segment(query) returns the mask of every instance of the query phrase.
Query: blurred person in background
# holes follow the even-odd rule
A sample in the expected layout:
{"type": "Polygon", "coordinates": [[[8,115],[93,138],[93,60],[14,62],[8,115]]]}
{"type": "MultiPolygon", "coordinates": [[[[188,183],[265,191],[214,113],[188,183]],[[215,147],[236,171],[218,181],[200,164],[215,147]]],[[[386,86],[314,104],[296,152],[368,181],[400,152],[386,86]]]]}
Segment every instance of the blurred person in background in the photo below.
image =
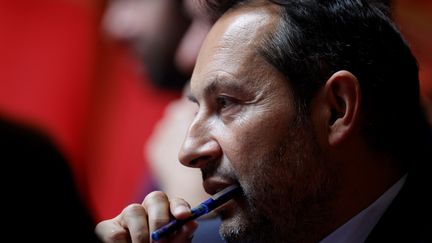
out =
{"type": "Polygon", "coordinates": [[[33,125],[2,116],[0,118],[0,146],[3,176],[0,184],[2,199],[0,204],[3,209],[2,217],[4,221],[0,231],[2,235],[7,235],[14,242],[32,242],[39,241],[52,243],[57,242],[84,242],[88,243],[99,242],[93,231],[94,223],[91,215],[81,197],[77,189],[69,163],[49,136],[33,125]]]}
{"type": "MultiPolygon", "coordinates": [[[[87,177],[86,144],[86,125],[90,107],[90,87],[94,83],[95,71],[98,70],[96,59],[97,55],[93,44],[97,42],[97,13],[102,7],[102,0],[96,0],[89,3],[85,1],[52,1],[48,0],[34,1],[0,1],[0,54],[0,115],[5,121],[2,125],[2,151],[6,152],[6,172],[11,174],[14,180],[6,191],[12,193],[11,200],[16,200],[18,208],[26,202],[35,207],[24,211],[15,212],[14,219],[22,220],[19,213],[23,213],[27,216],[33,215],[37,221],[31,230],[42,229],[42,222],[49,221],[59,233],[73,231],[74,228],[60,230],[61,225],[71,225],[62,221],[69,218],[71,224],[82,215],[75,210],[73,205],[78,201],[83,203],[82,207],[94,217],[96,209],[87,210],[91,197],[88,190],[92,180],[87,177]],[[57,215],[51,215],[45,211],[51,206],[57,209],[70,210],[62,214],[62,210],[58,210],[57,215]]],[[[31,235],[23,234],[23,238],[31,235]]]]}
{"type": "MultiPolygon", "coordinates": [[[[144,150],[144,157],[148,160],[155,175],[158,187],[174,197],[188,198],[192,205],[196,205],[210,196],[201,187],[202,180],[199,172],[180,165],[177,158],[180,145],[195,111],[196,107],[185,98],[188,91],[187,80],[192,73],[201,43],[211,27],[210,20],[200,12],[191,0],[178,1],[172,0],[111,0],[103,19],[104,28],[111,37],[127,45],[133,56],[141,62],[141,68],[144,74],[148,73],[151,78],[151,82],[162,89],[169,89],[173,88],[183,92],[182,98],[172,101],[166,109],[164,116],[158,123],[144,150]]],[[[219,220],[209,217],[202,222],[201,227],[195,235],[195,241],[217,242],[221,241],[217,232],[219,220]]]]}
{"type": "Polygon", "coordinates": [[[53,142],[69,164],[80,196],[96,221],[113,215],[127,204],[142,198],[143,194],[155,188],[152,176],[147,161],[143,162],[142,147],[150,135],[156,121],[160,119],[167,104],[181,95],[181,91],[162,90],[144,80],[150,80],[147,76],[138,74],[136,63],[121,46],[108,41],[101,35],[101,18],[106,6],[107,0],[55,0],[28,1],[19,0],[15,1],[0,1],[0,68],[0,113],[6,117],[13,117],[40,128],[53,142]]]}
{"type": "MultiPolygon", "coordinates": [[[[155,187],[153,175],[149,168],[149,162],[142,156],[143,144],[147,144],[156,123],[163,115],[166,105],[182,96],[183,85],[187,78],[176,79],[176,71],[172,78],[162,78],[158,79],[172,84],[159,84],[150,77],[150,72],[136,62],[125,49],[129,45],[128,41],[120,43],[107,40],[101,33],[101,22],[109,2],[104,0],[87,1],[81,0],[44,0],[33,2],[19,1],[0,1],[0,54],[0,113],[6,116],[24,120],[42,129],[55,144],[70,165],[80,195],[96,221],[115,215],[125,205],[141,198],[155,187]]],[[[172,42],[176,49],[179,41],[189,25],[190,21],[175,1],[153,1],[156,5],[167,6],[176,14],[177,18],[168,31],[175,32],[180,29],[176,35],[169,33],[166,39],[172,42]]],[[[174,68],[175,51],[171,50],[171,55],[166,58],[174,68]]],[[[159,14],[158,17],[164,18],[171,15],[159,14]]]]}

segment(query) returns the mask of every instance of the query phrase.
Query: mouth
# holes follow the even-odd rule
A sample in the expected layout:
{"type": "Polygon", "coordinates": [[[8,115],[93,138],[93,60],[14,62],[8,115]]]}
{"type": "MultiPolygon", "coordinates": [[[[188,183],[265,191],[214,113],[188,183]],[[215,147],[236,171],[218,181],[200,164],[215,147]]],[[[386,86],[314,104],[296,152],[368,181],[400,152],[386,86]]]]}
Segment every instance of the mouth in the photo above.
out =
{"type": "Polygon", "coordinates": [[[239,183],[236,180],[213,176],[204,180],[203,185],[206,192],[209,193],[214,200],[220,201],[220,204],[215,208],[214,213],[220,217],[223,222],[232,218],[241,211],[247,206],[243,189],[239,183]],[[225,192],[232,190],[229,188],[235,188],[233,193],[227,193],[225,192]],[[223,194],[225,196],[219,196],[223,194]]]}
{"type": "Polygon", "coordinates": [[[225,180],[221,178],[216,178],[212,177],[214,178],[210,178],[206,179],[203,183],[203,186],[205,190],[208,194],[213,195],[223,190],[228,187],[233,185],[237,185],[238,184],[233,181],[227,180],[225,180]]]}
{"type": "Polygon", "coordinates": [[[241,194],[242,196],[242,190],[239,184],[232,180],[228,180],[224,178],[218,177],[211,177],[206,179],[203,183],[204,188],[206,192],[210,194],[213,200],[217,201],[216,211],[215,211],[218,215],[223,211],[233,211],[237,206],[238,201],[241,194]]]}

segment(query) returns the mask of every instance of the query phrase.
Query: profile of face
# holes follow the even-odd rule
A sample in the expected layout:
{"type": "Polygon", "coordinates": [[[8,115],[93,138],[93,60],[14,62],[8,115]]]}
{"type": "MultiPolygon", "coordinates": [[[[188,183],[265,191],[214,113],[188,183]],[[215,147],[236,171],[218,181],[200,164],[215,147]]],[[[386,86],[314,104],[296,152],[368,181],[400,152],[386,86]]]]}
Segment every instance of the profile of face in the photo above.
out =
{"type": "Polygon", "coordinates": [[[221,235],[229,242],[277,242],[281,239],[296,242],[301,242],[302,237],[309,232],[307,226],[313,222],[317,224],[325,219],[322,208],[326,205],[331,193],[333,172],[326,165],[323,160],[319,143],[315,137],[313,120],[299,122],[294,105],[292,91],[284,76],[258,54],[257,47],[265,34],[273,29],[277,20],[276,7],[267,4],[265,8],[241,7],[230,11],[220,18],[212,28],[201,49],[191,81],[191,100],[198,104],[199,110],[190,126],[179,155],[180,161],[187,166],[201,168],[204,187],[208,193],[213,194],[231,184],[239,184],[244,192],[222,207],[220,212],[222,216],[221,235]]]}
{"type": "Polygon", "coordinates": [[[180,87],[191,75],[200,46],[211,25],[207,19],[196,7],[191,0],[111,0],[108,5],[103,20],[103,25],[107,33],[114,39],[126,42],[131,49],[133,53],[141,62],[150,75],[153,82],[157,84],[168,85],[171,83],[180,82],[180,87]]]}

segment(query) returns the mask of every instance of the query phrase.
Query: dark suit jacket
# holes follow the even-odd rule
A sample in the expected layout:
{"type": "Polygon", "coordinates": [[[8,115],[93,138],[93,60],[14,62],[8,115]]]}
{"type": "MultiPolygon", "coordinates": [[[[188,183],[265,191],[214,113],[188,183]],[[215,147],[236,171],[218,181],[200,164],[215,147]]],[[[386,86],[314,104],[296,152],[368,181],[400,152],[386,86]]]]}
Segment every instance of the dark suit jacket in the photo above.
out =
{"type": "Polygon", "coordinates": [[[80,242],[84,243],[97,242],[97,239],[93,232],[94,226],[91,216],[82,202],[76,189],[70,169],[66,160],[49,139],[43,134],[26,126],[8,121],[0,117],[0,156],[2,176],[0,185],[1,201],[0,199],[2,224],[0,232],[2,236],[12,240],[9,242],[80,242]]]}
{"type": "Polygon", "coordinates": [[[366,240],[367,243],[385,243],[389,242],[424,243],[432,243],[432,202],[431,198],[432,194],[431,173],[431,157],[427,157],[423,165],[415,169],[409,170],[407,179],[405,184],[390,206],[366,240]]]}

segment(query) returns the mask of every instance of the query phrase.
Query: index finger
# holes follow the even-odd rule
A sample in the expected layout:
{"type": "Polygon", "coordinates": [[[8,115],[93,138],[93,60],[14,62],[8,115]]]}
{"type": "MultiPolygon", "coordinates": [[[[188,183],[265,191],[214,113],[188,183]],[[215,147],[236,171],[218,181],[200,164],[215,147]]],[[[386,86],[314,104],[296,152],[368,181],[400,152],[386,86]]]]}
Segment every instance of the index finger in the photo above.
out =
{"type": "Polygon", "coordinates": [[[128,243],[132,241],[133,243],[140,242],[148,242],[149,238],[149,235],[147,223],[147,215],[144,208],[141,204],[131,204],[126,207],[119,215],[112,219],[103,221],[96,225],[95,232],[98,236],[102,242],[111,243],[128,243]]]}
{"type": "Polygon", "coordinates": [[[146,211],[147,211],[149,232],[152,232],[158,228],[168,223],[170,219],[169,205],[169,201],[165,193],[159,191],[155,191],[146,196],[142,204],[146,211]]]}

